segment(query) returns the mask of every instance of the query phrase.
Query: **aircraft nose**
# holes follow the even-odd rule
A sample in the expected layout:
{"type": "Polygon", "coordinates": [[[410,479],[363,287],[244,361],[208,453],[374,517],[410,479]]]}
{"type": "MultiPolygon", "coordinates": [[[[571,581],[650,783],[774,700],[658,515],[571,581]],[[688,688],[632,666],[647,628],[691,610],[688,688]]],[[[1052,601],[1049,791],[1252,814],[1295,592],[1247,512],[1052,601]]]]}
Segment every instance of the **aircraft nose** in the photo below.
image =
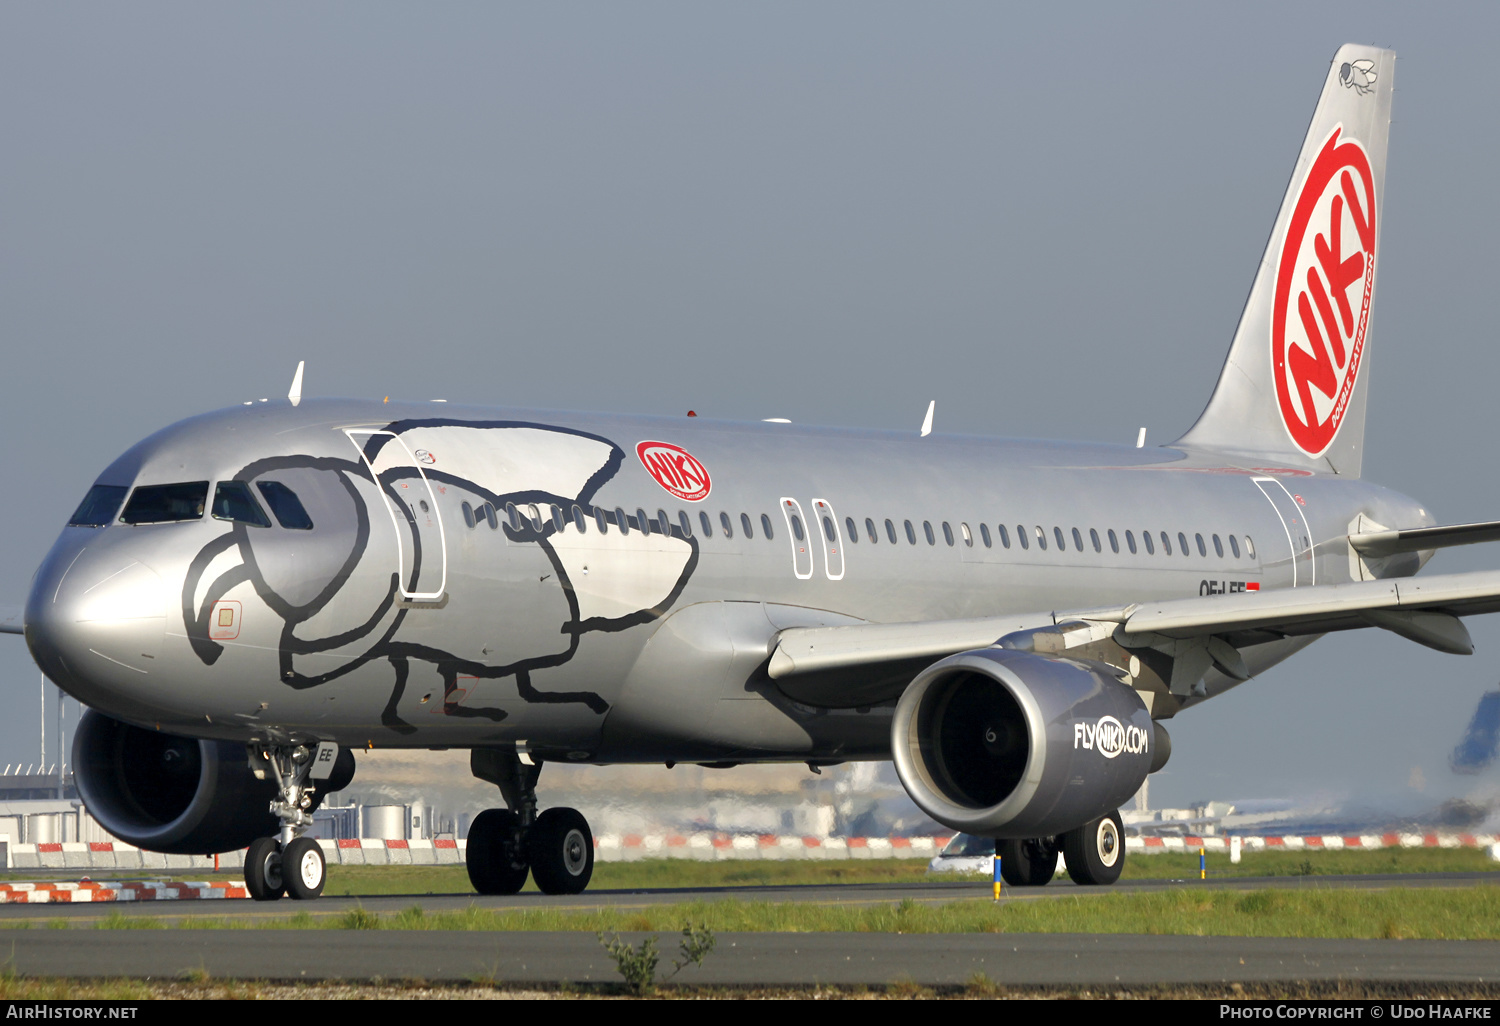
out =
{"type": "Polygon", "coordinates": [[[39,570],[28,599],[25,621],[26,640],[37,663],[49,677],[86,703],[102,689],[109,692],[140,685],[160,654],[165,634],[167,595],[160,576],[144,562],[126,552],[83,545],[66,548],[58,546],[39,570]]]}

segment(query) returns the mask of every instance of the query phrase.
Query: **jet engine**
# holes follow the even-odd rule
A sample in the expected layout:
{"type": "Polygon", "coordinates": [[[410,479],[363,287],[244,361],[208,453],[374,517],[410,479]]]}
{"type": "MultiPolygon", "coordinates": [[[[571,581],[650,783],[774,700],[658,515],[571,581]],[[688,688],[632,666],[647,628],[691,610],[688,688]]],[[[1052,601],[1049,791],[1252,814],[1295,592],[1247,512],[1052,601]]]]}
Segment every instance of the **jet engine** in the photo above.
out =
{"type": "MultiPolygon", "coordinates": [[[[87,811],[113,836],[147,850],[176,854],[211,854],[243,848],[257,838],[277,834],[280,824],[268,807],[278,788],[274,779],[258,780],[251,770],[245,743],[186,738],[133,726],[88,709],[80,722],[73,745],[75,781],[87,811]]],[[[317,798],[345,787],[354,776],[353,754],[342,748],[332,776],[318,783],[317,798]]]]}
{"type": "Polygon", "coordinates": [[[1163,765],[1170,748],[1164,732],[1153,723],[1141,698],[1102,664],[997,648],[961,653],[933,664],[915,678],[898,703],[892,726],[892,747],[898,776],[914,802],[935,820],[962,832],[1002,838],[1029,838],[1061,834],[1116,810],[1137,791],[1148,774],[1163,765]]]}

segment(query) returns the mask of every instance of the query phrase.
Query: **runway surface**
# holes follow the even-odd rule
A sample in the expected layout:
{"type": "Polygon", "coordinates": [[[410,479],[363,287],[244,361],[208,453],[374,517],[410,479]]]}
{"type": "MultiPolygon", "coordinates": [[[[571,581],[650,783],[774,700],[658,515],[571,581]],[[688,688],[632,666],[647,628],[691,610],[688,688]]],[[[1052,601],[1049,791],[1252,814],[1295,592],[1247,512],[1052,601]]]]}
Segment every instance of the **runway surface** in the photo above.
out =
{"type": "MultiPolygon", "coordinates": [[[[267,904],[222,900],[110,906],[0,906],[0,960],[27,976],[176,978],[203,972],[216,979],[315,980],[423,979],[431,982],[612,983],[620,978],[594,934],[584,932],[457,932],[377,930],[89,930],[111,912],[189,924],[193,917],[283,918],[293,914],[338,915],[356,906],[389,914],[419,904],[428,912],[467,908],[627,908],[688,901],[786,901],[855,906],[910,901],[940,903],[988,896],[987,883],[952,883],[710,888],[591,892],[570,898],[528,893],[502,899],[469,894],[376,896],[267,904]],[[36,929],[62,922],[80,929],[36,929]]],[[[908,981],[924,985],[964,984],[981,972],[995,983],[1018,985],[1200,984],[1340,980],[1471,983],[1500,981],[1500,941],[1413,941],[1045,934],[723,933],[704,965],[683,970],[678,982],[711,985],[879,985],[908,981]]],[[[1130,881],[1105,890],[1055,883],[1044,888],[1006,889],[1012,901],[1184,888],[1379,888],[1464,886],[1498,881],[1491,872],[1376,876],[1241,878],[1200,881],[1130,881]]],[[[665,969],[676,952],[676,936],[663,934],[660,941],[665,969]]],[[[626,934],[636,943],[647,934],[626,934]]]]}

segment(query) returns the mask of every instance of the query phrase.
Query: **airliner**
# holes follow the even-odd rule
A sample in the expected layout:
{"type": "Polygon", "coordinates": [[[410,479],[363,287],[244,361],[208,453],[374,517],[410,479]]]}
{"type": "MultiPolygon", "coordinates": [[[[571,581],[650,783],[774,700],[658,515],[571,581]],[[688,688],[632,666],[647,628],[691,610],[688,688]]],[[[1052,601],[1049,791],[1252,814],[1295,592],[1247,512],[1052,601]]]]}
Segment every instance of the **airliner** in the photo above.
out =
{"type": "Polygon", "coordinates": [[[1062,852],[1075,882],[1106,885],[1119,877],[1126,855],[1119,809],[1170,756],[1168,721],[1288,658],[1327,632],[1378,627],[1444,653],[1473,651],[1462,616],[1500,610],[1500,572],[1415,577],[1437,548],[1500,539],[1500,523],[1438,525],[1420,502],[1362,479],[1371,315],[1380,245],[1394,53],[1350,44],[1334,57],[1219,380],[1198,422],[1170,446],[1066,444],[909,433],[302,396],[302,366],[285,401],[250,403],[180,421],[135,444],[100,474],[40,566],[23,612],[7,621],[47,676],[88,707],[74,738],[76,781],[89,810],[112,835],[157,852],[210,853],[246,848],[246,886],[257,899],[315,899],[325,883],[324,855],[308,833],[316,804],[351,781],[361,748],[469,749],[472,773],[499,788],[498,804],[472,821],[466,863],[477,892],[579,893],[590,881],[595,849],[587,820],[570,807],[538,808],[536,784],[546,764],[805,762],[812,769],[853,760],[891,760],[915,804],[951,829],[998,838],[1004,875],[1015,885],[1047,882],[1062,852]]]}

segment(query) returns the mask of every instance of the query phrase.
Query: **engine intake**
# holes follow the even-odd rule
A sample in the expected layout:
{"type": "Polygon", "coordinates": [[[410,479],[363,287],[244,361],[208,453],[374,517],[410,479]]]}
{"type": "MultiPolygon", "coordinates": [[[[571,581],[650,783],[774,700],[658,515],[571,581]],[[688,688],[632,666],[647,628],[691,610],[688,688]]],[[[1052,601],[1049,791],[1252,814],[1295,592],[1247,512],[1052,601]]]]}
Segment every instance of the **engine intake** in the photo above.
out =
{"type": "Polygon", "coordinates": [[[915,678],[898,703],[892,727],[892,748],[898,775],[913,801],[935,820],[963,832],[1003,838],[1050,836],[1070,830],[1119,808],[1165,760],[1168,744],[1135,691],[1098,664],[998,648],[966,652],[935,663],[915,678]]]}
{"type": "MultiPolygon", "coordinates": [[[[257,838],[276,834],[280,823],[268,808],[277,791],[274,779],[258,780],[252,772],[244,743],[186,738],[135,727],[88,709],[79,723],[73,747],[75,777],[81,798],[91,815],[113,836],[146,850],[176,854],[211,854],[243,848],[257,838]]],[[[331,779],[319,783],[317,797],[345,787],[353,777],[353,754],[342,748],[331,779]]]]}

